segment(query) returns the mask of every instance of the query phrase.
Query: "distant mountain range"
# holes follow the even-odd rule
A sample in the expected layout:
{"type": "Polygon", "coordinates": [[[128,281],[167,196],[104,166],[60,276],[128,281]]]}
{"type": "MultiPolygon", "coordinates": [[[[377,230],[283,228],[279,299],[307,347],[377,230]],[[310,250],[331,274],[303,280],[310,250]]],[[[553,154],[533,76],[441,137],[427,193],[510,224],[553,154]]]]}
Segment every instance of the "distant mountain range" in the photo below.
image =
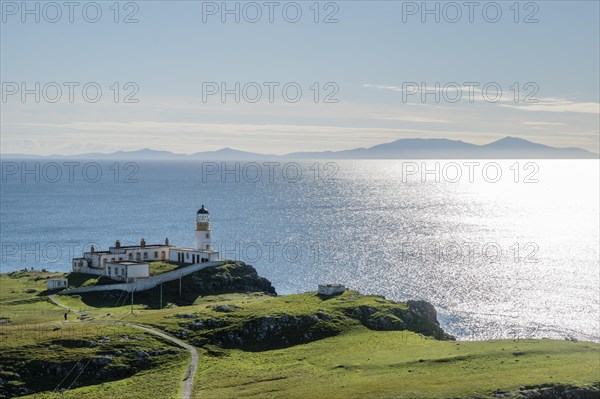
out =
{"type": "Polygon", "coordinates": [[[306,152],[296,152],[283,155],[264,154],[248,152],[227,148],[214,151],[200,152],[189,154],[179,154],[166,151],[147,149],[132,151],[121,151],[110,153],[89,153],[69,156],[59,155],[44,156],[20,154],[3,154],[1,158],[40,158],[59,159],[134,160],[252,160],[275,159],[598,159],[599,155],[580,148],[557,148],[514,137],[506,137],[485,145],[476,145],[458,140],[440,139],[401,139],[391,142],[376,145],[372,147],[338,151],[306,152]]]}

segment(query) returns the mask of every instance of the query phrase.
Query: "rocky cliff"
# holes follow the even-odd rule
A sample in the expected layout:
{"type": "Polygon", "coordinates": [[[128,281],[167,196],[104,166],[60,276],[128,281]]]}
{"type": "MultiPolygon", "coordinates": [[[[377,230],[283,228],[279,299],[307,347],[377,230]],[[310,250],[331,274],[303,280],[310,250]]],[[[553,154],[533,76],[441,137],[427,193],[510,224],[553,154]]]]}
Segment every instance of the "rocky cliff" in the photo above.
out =
{"type": "MultiPolygon", "coordinates": [[[[201,270],[188,275],[181,278],[181,285],[178,279],[162,284],[162,291],[163,304],[174,303],[179,306],[191,305],[198,297],[217,294],[256,292],[271,295],[278,295],[269,280],[259,275],[254,267],[243,262],[233,262],[225,265],[201,270]]],[[[82,300],[91,306],[104,306],[124,302],[125,298],[121,291],[106,291],[81,294],[82,300]]],[[[160,306],[161,286],[152,289],[134,293],[134,303],[145,305],[152,309],[160,306]]]]}
{"type": "MultiPolygon", "coordinates": [[[[341,295],[323,296],[313,292],[276,297],[267,296],[248,298],[244,303],[224,303],[208,307],[206,311],[190,313],[180,313],[170,317],[180,318],[177,329],[169,332],[198,346],[214,345],[223,348],[236,348],[261,351],[301,344],[333,336],[360,326],[373,330],[388,331],[410,331],[441,340],[455,339],[441,329],[434,306],[424,301],[393,302],[380,296],[364,295],[354,291],[347,291],[341,295]]],[[[273,295],[274,291],[268,280],[258,277],[252,266],[240,262],[223,271],[216,268],[207,273],[192,276],[193,286],[202,291],[228,292],[235,291],[241,292],[260,291],[273,295]]]]}
{"type": "Polygon", "coordinates": [[[185,280],[186,290],[205,293],[247,292],[262,292],[269,294],[276,295],[276,291],[269,280],[263,277],[259,276],[255,268],[240,261],[234,263],[222,266],[202,270],[192,274],[185,280]]]}

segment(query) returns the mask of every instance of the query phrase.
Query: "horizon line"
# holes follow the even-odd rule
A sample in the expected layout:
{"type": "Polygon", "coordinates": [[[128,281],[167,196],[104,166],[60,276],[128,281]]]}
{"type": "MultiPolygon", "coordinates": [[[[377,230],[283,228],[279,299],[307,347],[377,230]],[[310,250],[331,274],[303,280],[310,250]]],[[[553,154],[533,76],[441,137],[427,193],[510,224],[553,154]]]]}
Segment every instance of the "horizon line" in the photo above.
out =
{"type": "Polygon", "coordinates": [[[61,157],[70,157],[87,156],[92,154],[102,156],[114,155],[118,153],[128,153],[146,151],[162,152],[180,156],[191,156],[202,153],[207,153],[228,150],[264,156],[277,157],[283,157],[299,153],[320,153],[349,151],[361,149],[369,149],[379,145],[383,145],[405,140],[422,140],[426,141],[435,140],[443,140],[456,142],[460,142],[480,147],[494,143],[506,139],[515,139],[527,142],[542,145],[554,149],[574,149],[588,152],[593,155],[600,156],[600,153],[595,153],[580,147],[571,146],[567,147],[557,147],[515,136],[508,135],[491,141],[485,144],[477,144],[459,139],[451,139],[443,137],[418,137],[402,138],[390,141],[383,142],[367,147],[356,147],[348,149],[301,151],[286,152],[281,154],[269,153],[260,153],[234,148],[227,146],[212,150],[202,150],[189,153],[181,153],[168,150],[149,148],[147,147],[129,150],[117,150],[110,152],[96,152],[92,151],[83,153],[73,154],[66,154],[54,153],[46,155],[33,153],[4,153],[0,151],[0,156],[23,156],[44,157],[49,158],[54,156],[61,157]]]}

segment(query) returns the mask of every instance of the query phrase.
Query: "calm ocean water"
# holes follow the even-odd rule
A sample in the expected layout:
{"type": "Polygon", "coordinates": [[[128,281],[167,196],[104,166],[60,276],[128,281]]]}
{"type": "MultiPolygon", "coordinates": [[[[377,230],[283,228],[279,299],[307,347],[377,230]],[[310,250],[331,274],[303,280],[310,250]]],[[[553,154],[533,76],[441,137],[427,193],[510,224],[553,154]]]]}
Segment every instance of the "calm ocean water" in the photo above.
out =
{"type": "Polygon", "coordinates": [[[338,282],[365,293],[381,294],[394,300],[425,299],[435,304],[444,328],[461,339],[568,337],[600,341],[599,186],[599,164],[597,160],[525,161],[476,161],[479,165],[456,161],[436,161],[365,161],[239,162],[159,162],[141,161],[137,163],[76,161],[76,165],[64,165],[64,161],[3,160],[1,210],[2,273],[27,267],[64,271],[70,270],[70,259],[92,243],[103,250],[119,238],[123,244],[163,242],[166,237],[175,245],[192,246],[195,212],[203,203],[212,213],[214,244],[226,257],[245,260],[272,281],[280,294],[314,290],[319,282],[338,282]]]}

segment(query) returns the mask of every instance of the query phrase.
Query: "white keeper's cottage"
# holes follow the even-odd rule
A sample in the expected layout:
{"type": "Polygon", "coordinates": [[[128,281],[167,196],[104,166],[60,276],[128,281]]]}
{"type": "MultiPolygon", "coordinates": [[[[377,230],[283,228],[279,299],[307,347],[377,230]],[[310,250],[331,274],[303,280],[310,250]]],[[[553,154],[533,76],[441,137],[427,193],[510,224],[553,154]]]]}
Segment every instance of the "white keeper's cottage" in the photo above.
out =
{"type": "Polygon", "coordinates": [[[127,281],[140,278],[146,278],[150,276],[149,262],[156,261],[167,261],[183,265],[189,265],[219,260],[219,252],[211,249],[211,222],[208,210],[203,206],[197,211],[194,248],[182,248],[170,245],[168,237],[163,244],[147,244],[143,238],[138,246],[121,246],[120,241],[116,241],[114,246],[110,247],[108,251],[96,251],[93,244],[88,252],[84,252],[83,257],[73,259],[72,272],[100,275],[118,280],[127,281]]]}

